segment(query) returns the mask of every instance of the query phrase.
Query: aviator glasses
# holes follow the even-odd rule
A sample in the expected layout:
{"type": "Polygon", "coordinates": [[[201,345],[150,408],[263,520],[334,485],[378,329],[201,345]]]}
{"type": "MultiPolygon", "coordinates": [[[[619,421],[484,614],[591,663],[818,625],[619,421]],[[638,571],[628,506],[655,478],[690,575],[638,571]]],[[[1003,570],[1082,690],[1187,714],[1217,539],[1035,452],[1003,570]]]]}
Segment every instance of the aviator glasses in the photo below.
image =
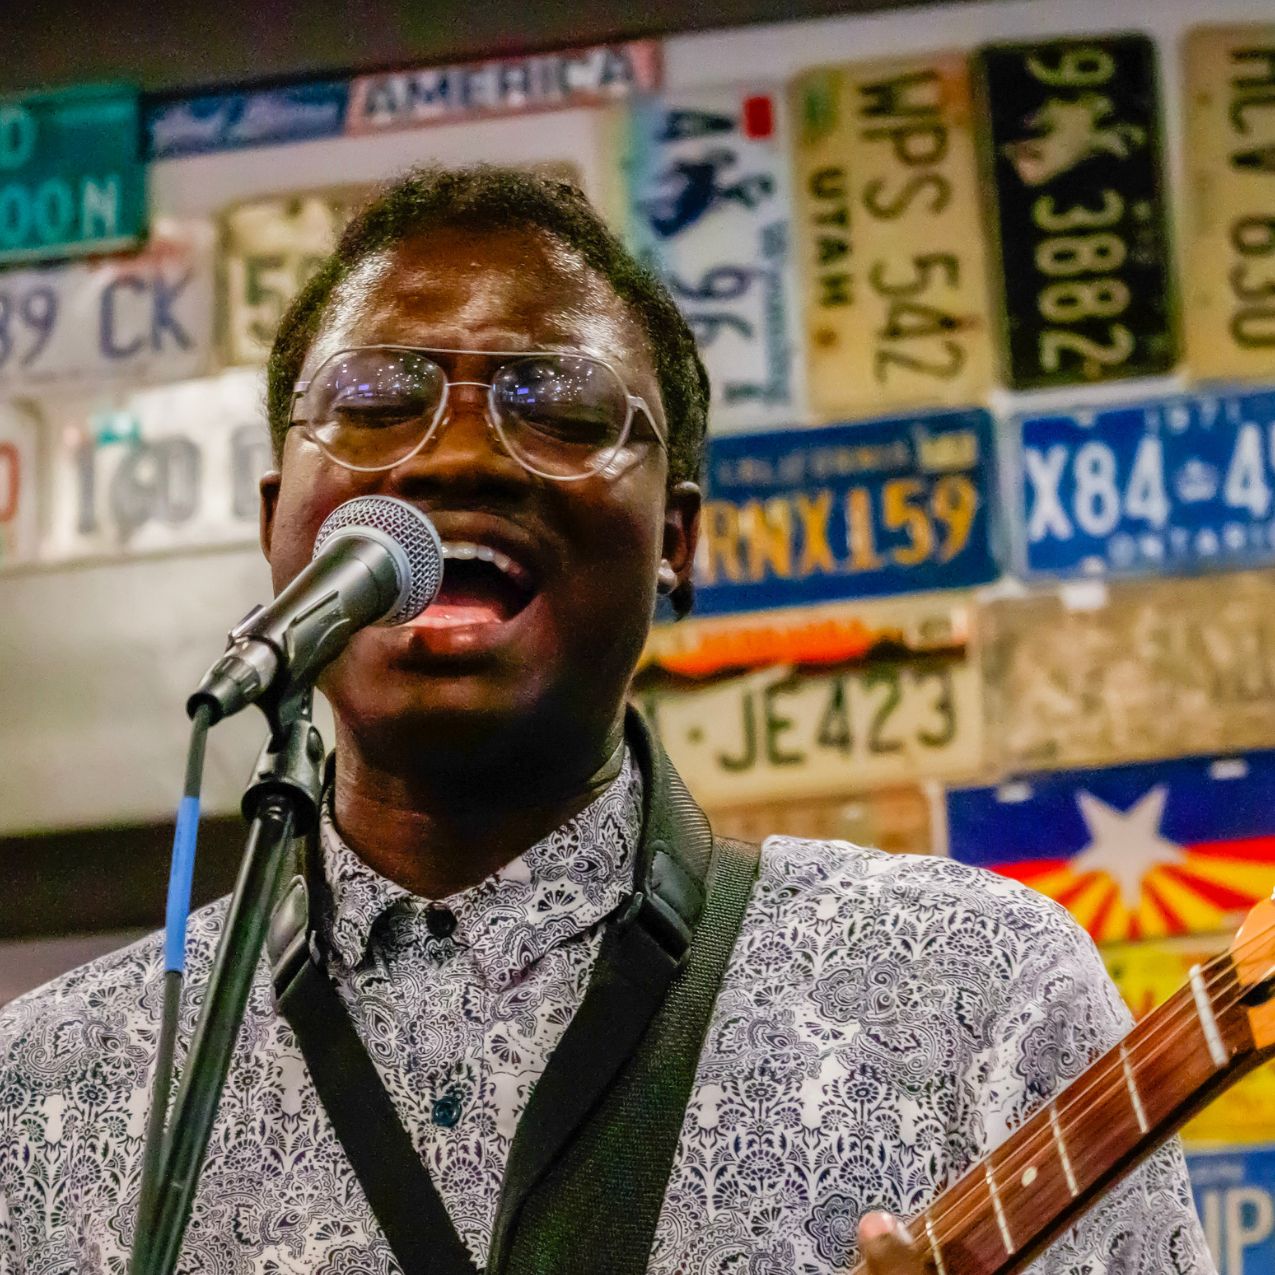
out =
{"type": "Polygon", "coordinates": [[[594,355],[545,351],[481,351],[381,345],[344,349],[327,358],[309,379],[295,382],[289,427],[298,426],[334,463],[359,472],[385,471],[417,454],[436,432],[447,411],[452,386],[473,386],[486,389],[486,421],[508,454],[532,474],[556,481],[577,481],[606,470],[628,442],[635,413],[641,410],[661,446],[667,449],[667,438],[643,397],[631,393],[617,369],[594,355]],[[487,360],[487,380],[450,380],[438,358],[448,361],[457,356],[487,360]]]}

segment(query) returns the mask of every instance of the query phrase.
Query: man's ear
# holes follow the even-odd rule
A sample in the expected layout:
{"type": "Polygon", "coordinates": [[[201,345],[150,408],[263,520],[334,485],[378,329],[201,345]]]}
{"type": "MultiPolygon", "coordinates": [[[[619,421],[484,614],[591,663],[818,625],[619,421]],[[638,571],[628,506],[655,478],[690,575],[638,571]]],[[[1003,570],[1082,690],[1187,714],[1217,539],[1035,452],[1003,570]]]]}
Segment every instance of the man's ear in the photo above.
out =
{"type": "Polygon", "coordinates": [[[670,563],[677,575],[679,584],[684,584],[690,579],[697,545],[702,498],[699,486],[695,482],[685,481],[674,484],[669,490],[666,503],[662,549],[662,556],[670,563]]]}
{"type": "Polygon", "coordinates": [[[281,480],[281,472],[276,469],[263,474],[259,484],[260,498],[259,527],[259,540],[264,555],[269,561],[275,514],[277,509],[281,480]]]}

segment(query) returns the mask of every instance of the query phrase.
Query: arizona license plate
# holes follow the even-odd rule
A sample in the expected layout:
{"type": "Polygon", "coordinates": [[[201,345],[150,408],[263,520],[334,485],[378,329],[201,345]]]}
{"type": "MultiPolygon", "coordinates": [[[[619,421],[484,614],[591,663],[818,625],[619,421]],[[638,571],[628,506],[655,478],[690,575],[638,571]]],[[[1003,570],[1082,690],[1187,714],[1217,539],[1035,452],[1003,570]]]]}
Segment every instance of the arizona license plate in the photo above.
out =
{"type": "Polygon", "coordinates": [[[37,425],[24,406],[17,403],[0,404],[0,568],[34,559],[37,547],[37,425]]]}
{"type": "MultiPolygon", "coordinates": [[[[1109,973],[1135,1018],[1140,1019],[1163,1003],[1188,982],[1192,966],[1204,964],[1224,951],[1228,941],[1223,935],[1206,938],[1193,937],[1106,945],[1102,954],[1109,973]]],[[[1223,1092],[1182,1128],[1182,1137],[1186,1143],[1275,1142],[1275,1066],[1267,1064],[1232,1088],[1223,1092]]]]}
{"type": "Polygon", "coordinates": [[[1275,472],[1275,390],[1195,394],[1085,412],[1029,417],[1018,422],[1019,464],[1016,509],[1020,562],[1025,575],[1056,576],[1153,573],[1262,564],[1275,558],[1275,509],[1271,506],[1275,472]]]}
{"type": "Polygon", "coordinates": [[[968,410],[710,440],[706,499],[701,524],[696,579],[696,609],[703,615],[986,583],[998,574],[988,510],[994,491],[992,423],[986,411],[968,410]]]}
{"type": "Polygon", "coordinates": [[[1017,389],[1167,372],[1175,363],[1176,349],[1156,61],[1153,42],[1141,34],[991,46],[979,54],[998,236],[1001,295],[1007,339],[1006,377],[1017,389]]]}
{"type": "Polygon", "coordinates": [[[171,379],[200,375],[209,369],[213,354],[214,268],[214,229],[208,222],[159,219],[145,248],[137,253],[65,262],[45,268],[9,270],[0,273],[0,394],[17,395],[37,393],[55,382],[59,386],[171,379]]]}
{"type": "Polygon", "coordinates": [[[967,58],[956,52],[906,60],[814,69],[796,78],[789,93],[794,139],[797,255],[801,266],[809,403],[820,417],[878,412],[888,407],[977,402],[990,381],[993,357],[967,58]]]}
{"type": "Polygon", "coordinates": [[[1169,579],[1112,586],[1101,605],[1077,609],[1055,594],[998,600],[979,611],[990,739],[995,741],[996,762],[1002,771],[1111,764],[1117,761],[1178,755],[1188,740],[1191,751],[1205,753],[1275,747],[1275,573],[1239,572],[1224,578],[1169,579]]]}
{"type": "Polygon", "coordinates": [[[1184,45],[1187,92],[1187,276],[1184,306],[1188,361],[1191,374],[1203,378],[1269,377],[1275,370],[1275,24],[1199,28],[1188,33],[1184,45]]]}
{"type": "Polygon", "coordinates": [[[52,528],[41,556],[49,560],[121,556],[215,544],[251,543],[257,536],[258,508],[257,479],[270,465],[270,445],[261,410],[261,374],[247,370],[140,391],[107,408],[101,401],[43,404],[51,438],[56,439],[51,489],[52,528]]]}
{"type": "Polygon", "coordinates": [[[749,89],[712,89],[637,100],[628,110],[627,164],[630,241],[668,284],[694,332],[713,385],[711,428],[720,433],[788,424],[801,417],[802,397],[795,349],[790,237],[791,206],[781,93],[772,86],[749,89]]]}
{"type": "Polygon", "coordinates": [[[1065,905],[1098,942],[1233,930],[1238,915],[1269,895],[1275,885],[1275,752],[1255,752],[1214,760],[1191,758],[1106,768],[1049,772],[997,786],[947,790],[947,837],[950,857],[1011,876],[1065,905]]]}
{"type": "Polygon", "coordinates": [[[825,840],[838,840],[895,853],[931,853],[935,850],[931,803],[926,793],[918,785],[901,785],[845,796],[815,800],[773,802],[757,805],[709,809],[707,813],[715,835],[759,842],[772,835],[825,840]]]}
{"type": "Polygon", "coordinates": [[[634,691],[682,777],[701,804],[710,808],[773,800],[841,796],[867,787],[913,781],[923,777],[969,775],[978,771],[982,755],[981,677],[975,662],[965,657],[824,667],[777,666],[693,688],[684,684],[638,685],[634,691]]]}
{"type": "Polygon", "coordinates": [[[235,364],[264,364],[285,309],[334,247],[341,232],[367,189],[363,187],[344,187],[326,191],[258,199],[231,207],[222,215],[223,342],[228,362],[235,364]]]}

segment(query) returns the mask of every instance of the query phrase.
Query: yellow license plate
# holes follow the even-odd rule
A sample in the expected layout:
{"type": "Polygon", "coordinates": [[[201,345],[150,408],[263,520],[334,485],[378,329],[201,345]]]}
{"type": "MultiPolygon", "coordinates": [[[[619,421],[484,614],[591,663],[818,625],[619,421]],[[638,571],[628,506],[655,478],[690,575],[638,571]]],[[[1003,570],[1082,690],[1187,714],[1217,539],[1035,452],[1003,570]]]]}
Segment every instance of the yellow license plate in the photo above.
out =
{"type": "Polygon", "coordinates": [[[798,77],[789,88],[795,137],[796,238],[807,336],[809,391],[812,407],[823,420],[895,407],[976,402],[991,380],[994,355],[971,113],[971,84],[967,59],[957,52],[903,60],[815,69],[798,77]]]}
{"type": "Polygon", "coordinates": [[[987,606],[980,616],[992,761],[1003,771],[1084,767],[1192,753],[1236,752],[1275,746],[1275,572],[1255,571],[1200,578],[1117,585],[1097,592],[1096,605],[1071,606],[1059,594],[1000,600],[987,606]]]}
{"type": "Polygon", "coordinates": [[[339,235],[367,188],[346,187],[327,191],[265,198],[233,206],[222,215],[221,291],[224,351],[230,364],[263,364],[279,324],[289,304],[336,244],[339,235]]]}
{"type": "MultiPolygon", "coordinates": [[[[1188,981],[1192,966],[1205,963],[1226,948],[1227,938],[1191,938],[1141,941],[1104,945],[1102,951],[1107,968],[1134,1016],[1140,1018],[1162,1003],[1188,981]]],[[[1275,1064],[1267,1064],[1213,1101],[1181,1130],[1183,1139],[1189,1143],[1259,1143],[1275,1141],[1275,1064]]]]}
{"type": "Polygon", "coordinates": [[[838,840],[895,853],[931,853],[935,849],[931,803],[925,791],[917,785],[900,785],[842,797],[710,809],[708,813],[714,832],[719,836],[732,837],[761,843],[768,836],[776,835],[825,840],[838,840]]]}
{"type": "Polygon", "coordinates": [[[910,782],[921,778],[965,776],[978,770],[982,751],[981,680],[976,664],[967,658],[938,657],[816,670],[776,666],[691,689],[684,686],[639,690],[638,695],[673,762],[698,800],[708,808],[772,800],[836,796],[874,786],[910,782]]]}
{"type": "Polygon", "coordinates": [[[1189,371],[1201,379],[1268,377],[1275,373],[1275,97],[1275,23],[1195,28],[1183,42],[1187,91],[1187,191],[1185,321],[1189,371]]]}

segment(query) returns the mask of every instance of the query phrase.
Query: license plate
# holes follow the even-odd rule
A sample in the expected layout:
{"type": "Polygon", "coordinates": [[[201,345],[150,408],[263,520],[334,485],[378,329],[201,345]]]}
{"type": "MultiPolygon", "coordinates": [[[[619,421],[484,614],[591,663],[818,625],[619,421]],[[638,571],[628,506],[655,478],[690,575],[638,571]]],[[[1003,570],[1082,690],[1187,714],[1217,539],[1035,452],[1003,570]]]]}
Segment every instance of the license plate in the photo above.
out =
{"type": "MultiPolygon", "coordinates": [[[[1227,940],[1220,936],[1205,939],[1193,937],[1106,945],[1102,952],[1107,969],[1134,1017],[1140,1019],[1170,998],[1189,980],[1192,966],[1204,964],[1225,949],[1227,940]]],[[[1267,1064],[1232,1088],[1223,1092],[1182,1128],[1182,1139],[1189,1144],[1237,1142],[1252,1143],[1275,1142],[1275,1066],[1267,1064]]]]}
{"type": "Polygon", "coordinates": [[[842,603],[740,615],[709,617],[652,628],[638,670],[657,669],[672,676],[696,679],[746,671],[775,664],[830,665],[880,656],[887,652],[895,657],[962,653],[968,645],[974,608],[958,595],[940,594],[929,596],[886,599],[854,605],[842,603]]]}
{"type": "Polygon", "coordinates": [[[211,223],[160,219],[145,249],[138,253],[67,262],[44,268],[0,272],[0,393],[11,395],[35,394],[50,385],[83,385],[183,378],[207,372],[213,356],[214,232],[211,223]]]}
{"type": "Polygon", "coordinates": [[[702,615],[986,583],[998,574],[988,513],[994,490],[992,421],[985,411],[966,410],[862,423],[711,439],[697,565],[696,609],[702,615]]]}
{"type": "Polygon", "coordinates": [[[1175,363],[1176,349],[1156,61],[1152,40],[1138,34],[995,46],[980,51],[982,97],[989,131],[987,165],[991,174],[998,236],[1001,295],[1006,333],[1006,378],[1016,388],[1099,381],[1168,371],[1175,363]]]}
{"type": "Polygon", "coordinates": [[[1275,390],[1204,393],[1078,413],[1040,415],[1017,422],[1020,457],[1016,503],[1018,554],[1024,574],[1059,577],[1157,573],[1263,564],[1275,558],[1275,510],[1272,505],[1275,465],[1275,390]]]}
{"type": "Polygon", "coordinates": [[[222,216],[223,340],[227,361],[233,364],[264,364],[285,309],[335,246],[341,231],[366,192],[366,187],[345,187],[332,190],[254,200],[230,208],[222,216]]]}
{"type": "Polygon", "coordinates": [[[974,662],[964,658],[937,658],[826,668],[773,667],[703,686],[637,684],[635,691],[680,774],[700,803],[710,808],[773,800],[836,797],[867,787],[913,781],[919,777],[968,775],[978,771],[982,755],[981,678],[974,662]]]}
{"type": "Polygon", "coordinates": [[[794,81],[789,94],[794,136],[797,256],[801,267],[809,400],[819,417],[880,412],[883,408],[976,402],[990,382],[993,357],[976,163],[968,61],[959,53],[896,61],[811,70],[794,81]]]}
{"type": "Polygon", "coordinates": [[[640,255],[665,279],[694,332],[713,385],[712,429],[720,433],[787,424],[801,416],[802,402],[796,353],[790,261],[791,206],[782,93],[769,85],[753,89],[713,89],[638,100],[630,107],[626,151],[629,236],[640,255]]]}
{"type": "Polygon", "coordinates": [[[253,542],[257,536],[258,508],[257,479],[270,465],[269,439],[261,412],[263,389],[259,372],[233,371],[212,378],[183,382],[138,392],[109,405],[100,400],[43,405],[50,438],[55,439],[51,490],[52,527],[41,557],[51,560],[126,556],[188,547],[253,542]]]}
{"type": "Polygon", "coordinates": [[[1216,577],[1115,585],[1099,606],[1076,609],[1054,594],[1000,600],[986,605],[980,613],[990,739],[996,741],[997,763],[1002,771],[1111,764],[1120,760],[1180,755],[1186,740],[1195,753],[1275,747],[1275,574],[1243,571],[1226,577],[1221,588],[1216,577]]]}
{"type": "Polygon", "coordinates": [[[1275,753],[1264,750],[1215,760],[1190,758],[1106,768],[1050,772],[995,786],[947,790],[947,834],[950,857],[1015,878],[1065,905],[1098,942],[1233,930],[1240,916],[1275,888],[1275,753]]]}
{"type": "Polygon", "coordinates": [[[1184,310],[1189,369],[1200,378],[1269,377],[1275,369],[1275,25],[1257,25],[1195,28],[1184,40],[1187,124],[1187,273],[1184,310]]]}
{"type": "Polygon", "coordinates": [[[925,792],[916,785],[900,785],[852,795],[814,800],[773,802],[757,805],[709,809],[707,813],[715,835],[759,843],[771,835],[842,841],[895,853],[930,853],[934,850],[931,804],[925,792]]]}
{"type": "Polygon", "coordinates": [[[15,403],[0,404],[0,567],[29,561],[35,557],[37,545],[37,425],[25,407],[15,403]]]}
{"type": "MultiPolygon", "coordinates": [[[[1235,1148],[1221,1145],[1208,1150],[1191,1147],[1186,1159],[1195,1202],[1210,1249],[1224,1275],[1268,1275],[1275,1267],[1275,1145],[1235,1148]]],[[[1230,1125],[1218,1142],[1235,1142],[1243,1127],[1230,1125]]]]}

